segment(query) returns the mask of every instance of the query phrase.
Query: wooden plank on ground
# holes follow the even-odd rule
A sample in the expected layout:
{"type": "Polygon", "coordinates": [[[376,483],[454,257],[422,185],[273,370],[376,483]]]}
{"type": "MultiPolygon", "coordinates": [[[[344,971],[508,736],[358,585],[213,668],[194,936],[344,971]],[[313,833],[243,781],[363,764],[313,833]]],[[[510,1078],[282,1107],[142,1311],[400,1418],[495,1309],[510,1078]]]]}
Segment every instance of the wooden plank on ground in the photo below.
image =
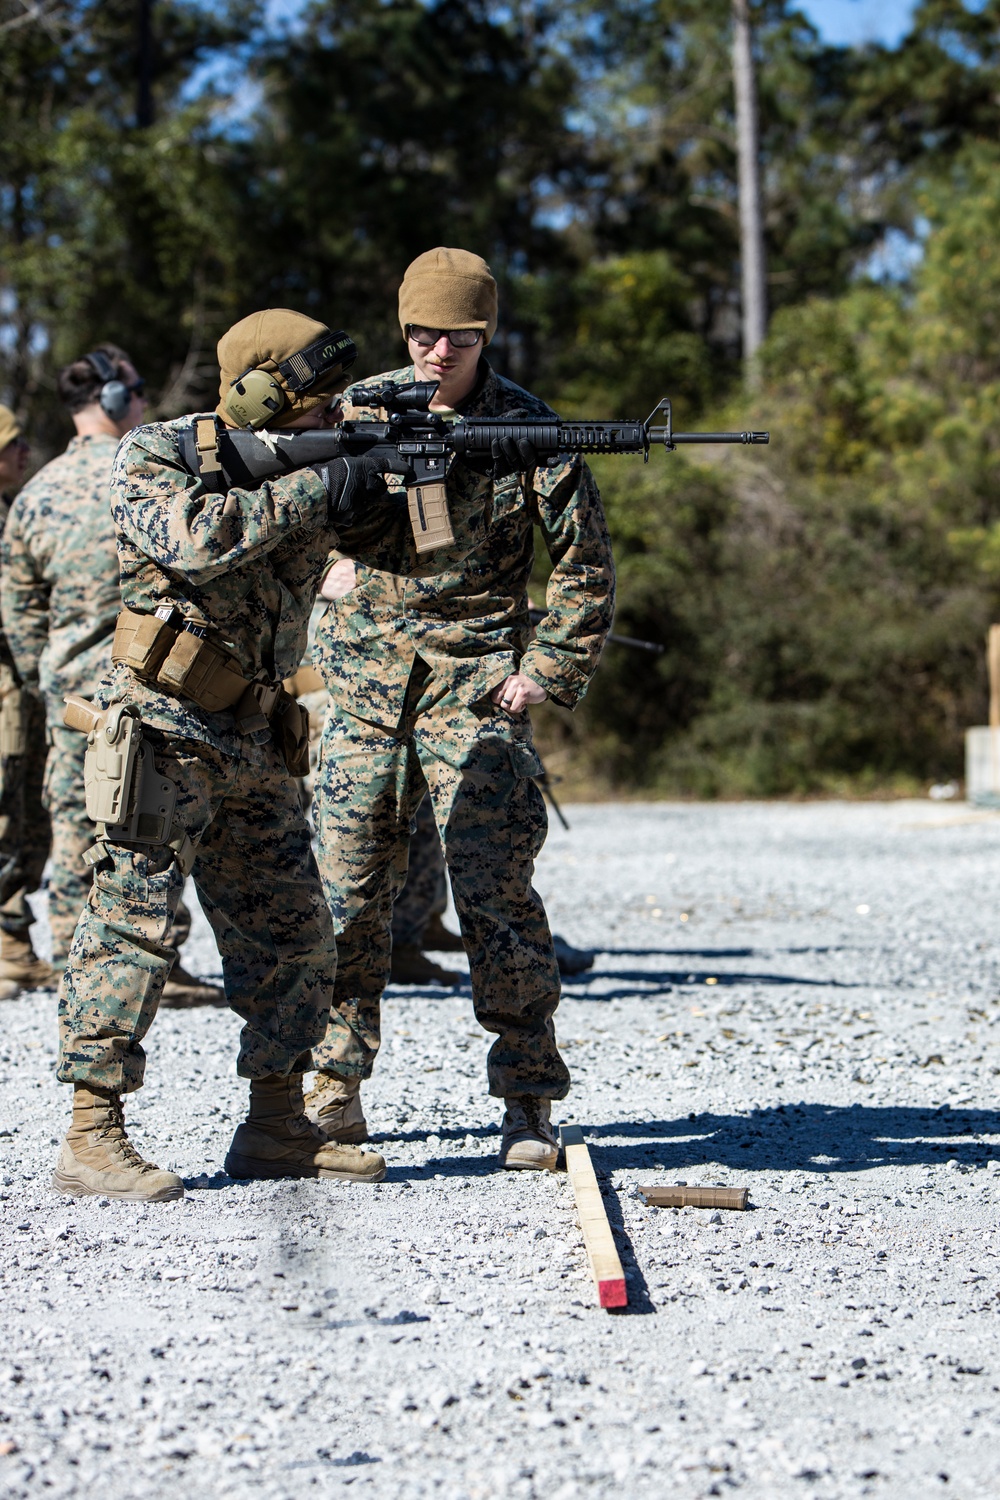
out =
{"type": "Polygon", "coordinates": [[[692,1207],[743,1210],[748,1205],[749,1189],[743,1188],[694,1187],[661,1184],[640,1186],[638,1191],[648,1205],[668,1207],[692,1207]]]}
{"type": "Polygon", "coordinates": [[[627,1306],[627,1292],[624,1274],[588,1149],[579,1126],[562,1126],[561,1135],[567,1169],[573,1189],[591,1272],[597,1289],[600,1306],[609,1309],[627,1306]]]}

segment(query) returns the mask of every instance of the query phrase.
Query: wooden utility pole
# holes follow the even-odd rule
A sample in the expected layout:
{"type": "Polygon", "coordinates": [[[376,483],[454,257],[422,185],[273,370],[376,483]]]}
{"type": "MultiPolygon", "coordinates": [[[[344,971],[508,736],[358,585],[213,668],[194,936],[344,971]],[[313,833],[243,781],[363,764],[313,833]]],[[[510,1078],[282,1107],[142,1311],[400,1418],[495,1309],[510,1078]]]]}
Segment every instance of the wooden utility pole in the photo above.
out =
{"type": "Polygon", "coordinates": [[[138,0],[136,99],[136,126],[141,129],[150,127],[154,121],[153,81],[154,65],[153,0],[138,0]]]}
{"type": "Polygon", "coordinates": [[[743,354],[746,379],[752,389],[758,382],[757,352],[765,336],[767,319],[766,275],[759,151],[758,107],[749,0],[732,0],[733,28],[733,68],[736,111],[741,269],[743,354]]]}

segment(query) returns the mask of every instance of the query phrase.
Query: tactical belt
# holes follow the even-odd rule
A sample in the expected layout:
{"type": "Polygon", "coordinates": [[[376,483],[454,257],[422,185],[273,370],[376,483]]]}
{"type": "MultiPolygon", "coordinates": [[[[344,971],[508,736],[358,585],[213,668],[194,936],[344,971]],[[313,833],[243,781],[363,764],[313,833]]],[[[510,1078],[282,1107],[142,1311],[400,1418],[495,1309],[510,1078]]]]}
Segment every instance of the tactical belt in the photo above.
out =
{"type": "Polygon", "coordinates": [[[244,734],[268,729],[268,722],[283,697],[281,685],[247,680],[234,656],[206,639],[205,626],[180,616],[174,607],[166,606],[151,615],[124,608],[117,620],[112,651],[112,661],[127,665],[142,681],[172,695],[188,698],[205,711],[215,713],[233,709],[239,731],[244,734]]]}
{"type": "Polygon", "coordinates": [[[284,681],[285,691],[295,698],[301,698],[303,695],[325,690],[325,685],[319,671],[309,663],[299,667],[295,673],[284,681]]]}

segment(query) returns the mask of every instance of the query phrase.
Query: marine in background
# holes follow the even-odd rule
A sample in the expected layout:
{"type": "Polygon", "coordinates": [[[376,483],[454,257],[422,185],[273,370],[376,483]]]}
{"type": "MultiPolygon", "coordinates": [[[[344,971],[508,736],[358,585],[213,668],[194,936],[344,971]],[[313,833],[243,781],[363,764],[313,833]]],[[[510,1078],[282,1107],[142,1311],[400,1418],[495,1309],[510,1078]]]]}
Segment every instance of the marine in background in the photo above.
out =
{"type": "MultiPolygon", "coordinates": [[[[46,748],[44,707],[37,696],[23,690],[6,637],[0,633],[0,999],[12,999],[24,991],[55,988],[57,976],[51,966],[35,954],[30,931],[34,920],[27,898],[40,888],[50,844],[49,818],[42,801],[46,748]]],[[[30,456],[30,446],[13,411],[0,404],[0,535],[4,531],[14,496],[22,484],[30,456]]]]}
{"type": "MultiPolygon", "coordinates": [[[[22,488],[9,513],[3,539],[0,603],[8,646],[21,684],[33,705],[44,704],[49,748],[42,797],[51,827],[48,905],[54,970],[61,972],[94,875],[84,856],[94,842],[94,828],[86,813],[84,790],[85,737],[63,726],[64,698],[72,692],[90,698],[110,666],[115,623],[121,606],[118,559],[110,498],[111,470],[119,442],[144,419],[144,384],[126,351],[105,342],[59,371],[57,390],[76,430],[65,451],[47,464],[22,488]]],[[[164,1003],[181,1006],[225,1003],[222,988],[197,981],[175,958],[164,992],[164,1003]]],[[[190,916],[182,902],[168,941],[175,952],[190,931],[190,916]]]]}

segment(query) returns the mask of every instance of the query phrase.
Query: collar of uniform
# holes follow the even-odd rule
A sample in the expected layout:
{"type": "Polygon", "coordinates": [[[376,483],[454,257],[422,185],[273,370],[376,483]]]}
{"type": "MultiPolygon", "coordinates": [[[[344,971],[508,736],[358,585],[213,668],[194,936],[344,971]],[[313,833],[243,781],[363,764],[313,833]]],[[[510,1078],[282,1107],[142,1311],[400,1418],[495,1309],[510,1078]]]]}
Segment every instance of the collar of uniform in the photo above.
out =
{"type": "Polygon", "coordinates": [[[483,411],[492,411],[497,387],[497,378],[485,355],[481,355],[478,363],[476,382],[471,392],[453,408],[462,417],[474,416],[483,411]]]}
{"type": "Polygon", "coordinates": [[[68,454],[80,451],[83,447],[103,443],[111,444],[117,449],[120,440],[113,434],[76,434],[71,438],[64,452],[68,454]]]}

